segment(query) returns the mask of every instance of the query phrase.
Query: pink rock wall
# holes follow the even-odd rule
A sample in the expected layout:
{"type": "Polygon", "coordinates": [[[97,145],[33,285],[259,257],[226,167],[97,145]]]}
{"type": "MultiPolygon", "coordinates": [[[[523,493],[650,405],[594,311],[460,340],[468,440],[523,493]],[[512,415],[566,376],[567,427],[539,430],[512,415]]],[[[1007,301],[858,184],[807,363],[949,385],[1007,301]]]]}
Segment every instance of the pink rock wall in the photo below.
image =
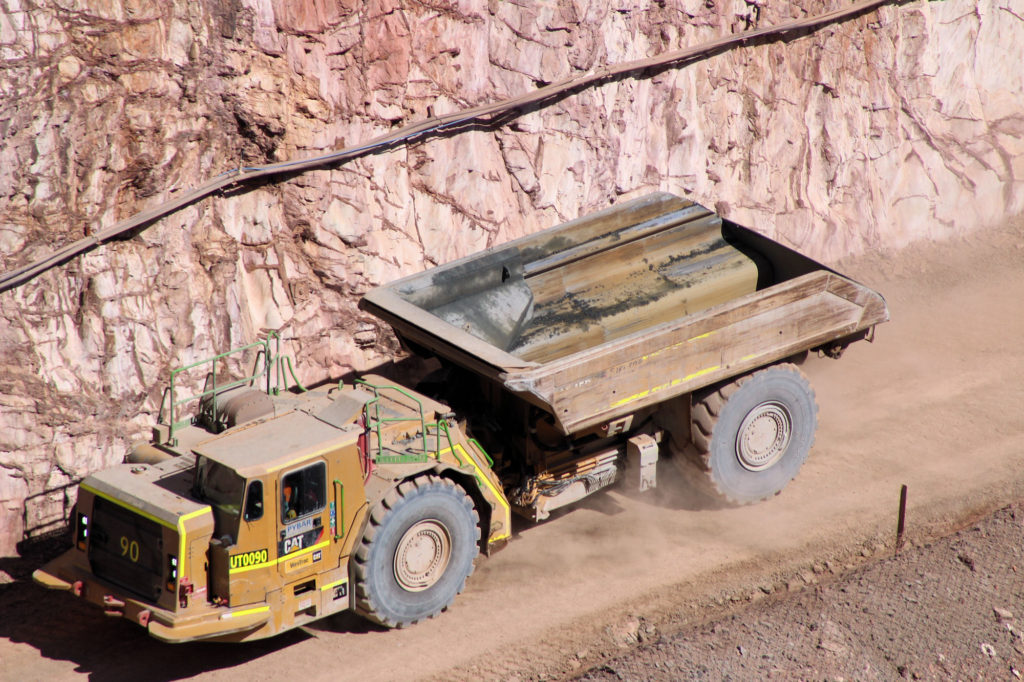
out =
{"type": "MultiPolygon", "coordinates": [[[[169,369],[254,339],[261,329],[280,329],[306,383],[379,364],[395,351],[385,329],[354,306],[366,288],[654,190],[680,192],[825,261],[870,249],[886,249],[995,224],[1024,208],[1020,177],[1024,176],[1024,13],[1009,0],[946,0],[891,7],[789,42],[746,47],[646,79],[625,79],[588,90],[502,127],[437,138],[282,182],[200,201],[122,242],[106,245],[0,297],[0,555],[13,553],[16,541],[60,524],[82,475],[117,462],[155,419],[169,369]]],[[[316,154],[367,139],[414,120],[504,98],[588,70],[839,7],[834,1],[574,0],[565,2],[400,0],[2,0],[0,18],[0,268],[6,271],[233,168],[316,154]]]]}

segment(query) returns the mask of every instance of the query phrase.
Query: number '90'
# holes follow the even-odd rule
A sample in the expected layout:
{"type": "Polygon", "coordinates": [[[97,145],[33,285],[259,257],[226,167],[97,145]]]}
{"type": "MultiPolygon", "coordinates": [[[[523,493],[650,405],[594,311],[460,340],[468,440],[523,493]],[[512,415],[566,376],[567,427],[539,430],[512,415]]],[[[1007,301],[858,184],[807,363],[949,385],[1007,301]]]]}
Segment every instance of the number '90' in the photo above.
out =
{"type": "Polygon", "coordinates": [[[125,536],[121,536],[120,540],[120,544],[122,551],[122,556],[128,556],[132,562],[137,562],[139,558],[140,547],[138,541],[134,540],[130,540],[125,536]]]}

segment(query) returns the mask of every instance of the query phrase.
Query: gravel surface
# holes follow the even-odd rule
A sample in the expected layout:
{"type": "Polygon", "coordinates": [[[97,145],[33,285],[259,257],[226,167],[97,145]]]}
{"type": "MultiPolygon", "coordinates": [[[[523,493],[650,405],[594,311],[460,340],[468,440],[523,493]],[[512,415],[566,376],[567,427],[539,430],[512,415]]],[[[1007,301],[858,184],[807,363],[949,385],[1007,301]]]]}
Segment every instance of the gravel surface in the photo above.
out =
{"type": "Polygon", "coordinates": [[[947,538],[922,547],[906,547],[900,554],[792,593],[783,593],[727,616],[659,639],[587,671],[579,680],[748,680],[752,679],[811,680],[1013,680],[1024,675],[1024,507],[1012,505],[947,538]]]}

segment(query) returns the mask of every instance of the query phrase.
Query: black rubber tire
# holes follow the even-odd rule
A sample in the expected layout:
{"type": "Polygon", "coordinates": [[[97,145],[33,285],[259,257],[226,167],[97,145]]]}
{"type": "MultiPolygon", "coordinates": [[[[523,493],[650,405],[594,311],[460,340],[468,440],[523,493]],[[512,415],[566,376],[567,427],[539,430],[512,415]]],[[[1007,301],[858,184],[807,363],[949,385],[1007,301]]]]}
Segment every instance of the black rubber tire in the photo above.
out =
{"type": "MultiPolygon", "coordinates": [[[[814,443],[818,409],[813,390],[804,374],[796,366],[787,363],[773,366],[694,394],[691,412],[691,442],[673,459],[700,492],[717,502],[732,505],[750,504],[776,496],[798,473],[814,443]],[[769,434],[778,437],[765,455],[763,464],[754,463],[751,452],[741,451],[739,433],[748,415],[773,414],[788,424],[788,437],[779,436],[785,429],[769,426],[769,434]]],[[[745,433],[752,432],[749,424],[745,433]]]]}
{"type": "Polygon", "coordinates": [[[401,628],[435,616],[447,609],[464,587],[466,579],[472,574],[479,547],[479,516],[465,490],[450,480],[430,475],[403,482],[389,493],[371,512],[361,542],[353,556],[352,567],[356,613],[388,628],[401,628]],[[440,577],[427,587],[414,591],[402,585],[397,575],[396,558],[402,539],[413,526],[424,523],[443,528],[450,542],[450,555],[440,577]]]}

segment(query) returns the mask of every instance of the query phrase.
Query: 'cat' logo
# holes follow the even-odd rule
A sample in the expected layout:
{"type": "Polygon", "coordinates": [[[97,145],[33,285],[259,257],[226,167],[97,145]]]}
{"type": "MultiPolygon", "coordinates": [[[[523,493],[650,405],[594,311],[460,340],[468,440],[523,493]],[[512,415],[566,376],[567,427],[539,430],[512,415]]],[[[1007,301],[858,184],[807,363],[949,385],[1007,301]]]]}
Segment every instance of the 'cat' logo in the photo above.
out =
{"type": "Polygon", "coordinates": [[[299,535],[291,538],[286,538],[283,542],[283,553],[288,554],[303,547],[304,535],[299,535]]]}

